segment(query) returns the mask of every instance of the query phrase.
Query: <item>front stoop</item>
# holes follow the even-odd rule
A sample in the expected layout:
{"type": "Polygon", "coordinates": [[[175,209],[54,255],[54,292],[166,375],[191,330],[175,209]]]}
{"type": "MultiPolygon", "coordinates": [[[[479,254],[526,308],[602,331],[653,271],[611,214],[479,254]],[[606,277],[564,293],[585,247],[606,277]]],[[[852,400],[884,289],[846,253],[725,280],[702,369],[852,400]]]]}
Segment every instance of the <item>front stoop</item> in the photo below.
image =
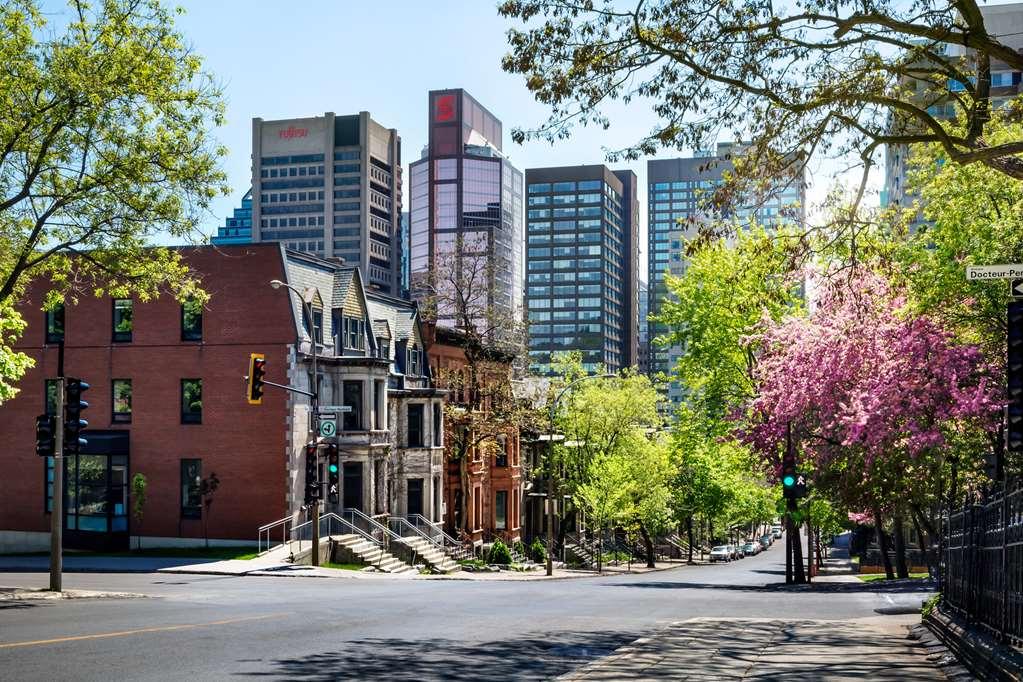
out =
{"type": "Polygon", "coordinates": [[[335,552],[335,561],[342,563],[360,563],[372,566],[381,572],[390,573],[406,573],[415,571],[414,567],[403,561],[371,542],[358,535],[352,534],[348,535],[332,536],[332,540],[336,543],[335,552]]]}
{"type": "Polygon", "coordinates": [[[422,538],[414,537],[403,537],[400,542],[405,546],[404,550],[394,546],[396,541],[392,541],[392,552],[400,555],[409,563],[424,563],[430,568],[432,572],[450,574],[460,569],[459,564],[432,543],[422,538]]]}

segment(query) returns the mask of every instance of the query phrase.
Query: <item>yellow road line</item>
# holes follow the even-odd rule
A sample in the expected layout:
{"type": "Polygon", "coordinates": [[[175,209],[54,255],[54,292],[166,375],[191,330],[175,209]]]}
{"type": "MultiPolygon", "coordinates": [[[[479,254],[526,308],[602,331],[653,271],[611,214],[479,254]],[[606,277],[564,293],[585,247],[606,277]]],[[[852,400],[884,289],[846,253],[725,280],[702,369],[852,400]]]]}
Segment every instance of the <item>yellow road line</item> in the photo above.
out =
{"type": "Polygon", "coordinates": [[[200,623],[143,628],[131,630],[82,635],[40,640],[0,643],[0,649],[42,645],[76,641],[117,637],[148,633],[161,632],[230,624],[240,622],[266,619],[286,616],[291,614],[285,613],[278,613],[244,617],[200,623]]]}

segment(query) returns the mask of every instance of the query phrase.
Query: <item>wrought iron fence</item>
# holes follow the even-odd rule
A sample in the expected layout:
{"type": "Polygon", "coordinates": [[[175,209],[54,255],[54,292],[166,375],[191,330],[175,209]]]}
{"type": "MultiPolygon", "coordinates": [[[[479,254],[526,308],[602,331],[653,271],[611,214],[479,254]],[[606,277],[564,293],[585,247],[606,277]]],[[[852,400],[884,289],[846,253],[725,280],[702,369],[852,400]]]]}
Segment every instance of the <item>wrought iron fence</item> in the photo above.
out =
{"type": "Polygon", "coordinates": [[[947,517],[944,537],[942,583],[942,606],[987,630],[1004,641],[1017,646],[1023,645],[1023,485],[1017,483],[1006,490],[992,494],[979,504],[967,505],[947,517]]]}

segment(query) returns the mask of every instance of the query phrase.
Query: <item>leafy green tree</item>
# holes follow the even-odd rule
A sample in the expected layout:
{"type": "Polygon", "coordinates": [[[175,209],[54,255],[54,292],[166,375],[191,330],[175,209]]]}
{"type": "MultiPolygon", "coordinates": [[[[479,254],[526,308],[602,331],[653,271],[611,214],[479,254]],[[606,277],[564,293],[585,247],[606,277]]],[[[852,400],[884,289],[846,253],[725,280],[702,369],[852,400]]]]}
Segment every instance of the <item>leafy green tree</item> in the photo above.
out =
{"type": "Polygon", "coordinates": [[[138,549],[141,549],[142,543],[141,527],[144,514],[144,510],[147,500],[147,487],[148,483],[145,475],[141,473],[136,473],[133,477],[131,483],[132,507],[133,515],[138,526],[138,549]]]}
{"type": "Polygon", "coordinates": [[[48,279],[52,290],[43,305],[49,307],[84,294],[132,296],[144,301],[167,289],[180,299],[205,300],[196,279],[174,250],[150,247],[158,237],[188,238],[199,235],[198,229],[214,198],[228,191],[218,160],[226,151],[217,145],[207,130],[223,122],[222,93],[174,25],[173,14],[160,0],[103,0],[69,3],[70,21],[59,29],[50,29],[37,1],[15,0],[0,4],[0,190],[0,401],[15,395],[15,384],[32,362],[12,349],[25,327],[14,309],[30,279],[48,279]]]}
{"type": "Polygon", "coordinates": [[[569,135],[574,125],[610,126],[606,105],[648,103],[660,121],[649,134],[623,150],[612,150],[610,157],[636,158],[666,149],[710,149],[722,130],[753,141],[752,155],[742,172],[751,185],[788,167],[804,163],[808,155],[842,152],[857,154],[868,168],[881,145],[939,143],[951,162],[987,165],[1017,179],[1023,179],[1023,143],[1019,139],[992,141],[987,138],[992,59],[1023,71],[1023,56],[991,32],[976,0],[932,0],[916,3],[894,3],[881,0],[795,1],[783,4],[746,0],[724,3],[713,0],[663,0],[566,2],[562,0],[506,0],[499,5],[500,14],[523,22],[507,32],[511,52],[502,60],[505,71],[522,75],[534,97],[552,111],[547,123],[532,131],[514,130],[513,139],[537,137],[553,141],[569,135]],[[966,120],[962,132],[945,130],[929,106],[948,102],[966,120]],[[970,49],[971,58],[959,58],[949,45],[970,49]],[[950,93],[950,81],[961,86],[950,93]]]}

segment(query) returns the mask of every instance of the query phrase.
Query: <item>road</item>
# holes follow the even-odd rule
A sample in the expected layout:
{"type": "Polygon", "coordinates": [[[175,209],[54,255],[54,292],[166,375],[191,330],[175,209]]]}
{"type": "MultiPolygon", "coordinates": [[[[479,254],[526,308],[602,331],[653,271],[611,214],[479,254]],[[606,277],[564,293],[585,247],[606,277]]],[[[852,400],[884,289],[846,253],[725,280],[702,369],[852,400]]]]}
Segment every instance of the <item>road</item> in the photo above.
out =
{"type": "MultiPolygon", "coordinates": [[[[563,674],[673,622],[698,617],[848,620],[879,615],[874,609],[920,604],[921,592],[883,592],[866,584],[839,585],[830,590],[788,591],[764,586],[784,579],[784,553],[780,542],[767,552],[730,564],[685,567],[640,575],[529,582],[403,581],[156,574],[65,574],[65,588],[142,593],[146,599],[121,599],[0,602],[0,669],[5,680],[213,679],[249,676],[277,679],[539,679],[563,674]]],[[[47,575],[2,573],[2,586],[43,587],[47,575]]]]}

